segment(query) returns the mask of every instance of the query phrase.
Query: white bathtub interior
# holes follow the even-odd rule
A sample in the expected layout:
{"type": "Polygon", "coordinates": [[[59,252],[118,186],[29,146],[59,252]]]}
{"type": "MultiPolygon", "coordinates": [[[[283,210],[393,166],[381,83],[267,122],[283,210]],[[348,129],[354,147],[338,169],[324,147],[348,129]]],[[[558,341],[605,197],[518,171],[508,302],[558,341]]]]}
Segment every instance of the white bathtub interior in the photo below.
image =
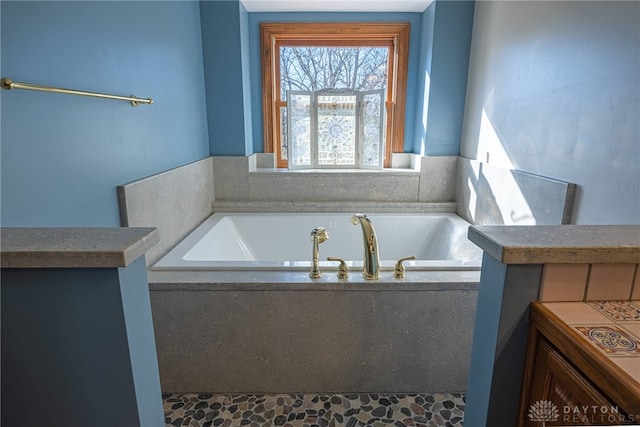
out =
{"type": "MultiPolygon", "coordinates": [[[[361,269],[364,249],[361,227],[350,222],[351,214],[339,213],[214,213],[153,266],[153,270],[304,270],[311,266],[311,245],[310,234],[315,227],[326,227],[330,238],[320,246],[320,266],[326,269],[337,268],[337,263],[326,261],[327,256],[345,259],[350,268],[361,269]]],[[[414,255],[417,260],[405,262],[406,269],[479,269],[481,262],[482,251],[467,239],[468,223],[456,215],[447,213],[427,214],[368,214],[376,231],[382,270],[391,270],[399,258],[414,255]]]]}

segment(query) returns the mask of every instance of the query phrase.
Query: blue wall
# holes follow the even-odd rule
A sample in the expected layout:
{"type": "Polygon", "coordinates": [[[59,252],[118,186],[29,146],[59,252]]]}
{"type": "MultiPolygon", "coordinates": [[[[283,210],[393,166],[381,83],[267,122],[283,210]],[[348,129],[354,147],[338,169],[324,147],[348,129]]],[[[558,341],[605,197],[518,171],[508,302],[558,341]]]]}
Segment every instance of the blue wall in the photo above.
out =
{"type": "Polygon", "coordinates": [[[237,1],[205,1],[200,3],[206,86],[209,134],[210,138],[210,154],[215,155],[252,155],[249,107],[250,99],[248,78],[244,76],[248,73],[246,26],[247,13],[243,5],[237,1]]]}
{"type": "Polygon", "coordinates": [[[413,153],[434,156],[446,156],[459,154],[466,93],[466,87],[475,5],[473,1],[438,1],[431,4],[423,14],[423,31],[418,86],[418,92],[423,94],[418,106],[413,153]]]}
{"type": "Polygon", "coordinates": [[[424,155],[426,143],[426,131],[429,114],[429,101],[431,82],[435,19],[436,3],[434,2],[422,13],[422,20],[421,41],[422,45],[418,62],[418,78],[416,84],[416,90],[418,97],[416,107],[415,132],[414,131],[415,138],[412,145],[413,152],[424,155]]]}
{"type": "Polygon", "coordinates": [[[134,108],[127,102],[20,90],[1,91],[1,221],[3,226],[119,226],[116,186],[152,174],[209,156],[199,9],[197,2],[22,2],[2,1],[0,5],[1,21],[1,74],[16,81],[91,91],[154,98],[154,105],[134,108]]]}

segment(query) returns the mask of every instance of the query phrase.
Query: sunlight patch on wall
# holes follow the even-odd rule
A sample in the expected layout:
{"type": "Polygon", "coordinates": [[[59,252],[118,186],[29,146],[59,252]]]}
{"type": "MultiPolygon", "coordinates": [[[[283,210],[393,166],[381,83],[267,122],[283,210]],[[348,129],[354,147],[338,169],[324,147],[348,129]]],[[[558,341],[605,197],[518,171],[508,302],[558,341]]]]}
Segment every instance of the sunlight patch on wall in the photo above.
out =
{"type": "Polygon", "coordinates": [[[486,110],[483,108],[480,127],[478,145],[476,158],[481,161],[505,168],[512,169],[513,165],[496,130],[487,114],[486,110]]]}
{"type": "Polygon", "coordinates": [[[515,179],[511,171],[485,167],[483,170],[483,177],[488,183],[494,198],[495,204],[502,218],[502,224],[507,225],[535,225],[536,221],[528,202],[523,193],[518,183],[515,179]]]}
{"type": "Polygon", "coordinates": [[[484,108],[483,108],[478,143],[477,158],[483,163],[473,166],[473,174],[476,179],[476,183],[471,182],[473,177],[469,177],[468,184],[470,193],[469,208],[470,213],[475,219],[477,209],[493,212],[492,217],[501,217],[501,223],[507,225],[536,225],[536,219],[522,190],[512,171],[514,166],[505,148],[504,143],[484,108]]]}
{"type": "Polygon", "coordinates": [[[470,173],[467,179],[468,199],[468,213],[474,224],[476,220],[476,215],[478,203],[478,196],[480,177],[480,173],[481,163],[470,163],[471,175],[470,173]]]}
{"type": "Polygon", "coordinates": [[[419,154],[423,156],[425,155],[426,141],[426,133],[428,118],[429,105],[430,83],[430,78],[429,73],[430,72],[426,71],[424,77],[424,90],[422,104],[422,108],[423,108],[421,121],[423,130],[421,138],[420,152],[419,154]]]}

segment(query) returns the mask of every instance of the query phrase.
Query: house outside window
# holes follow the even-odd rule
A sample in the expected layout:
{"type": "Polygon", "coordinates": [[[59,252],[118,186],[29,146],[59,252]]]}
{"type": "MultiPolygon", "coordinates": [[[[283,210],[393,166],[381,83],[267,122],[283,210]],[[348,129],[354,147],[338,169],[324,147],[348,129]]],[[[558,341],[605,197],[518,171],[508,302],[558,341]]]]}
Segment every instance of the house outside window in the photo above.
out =
{"type": "Polygon", "coordinates": [[[379,168],[390,165],[391,152],[403,152],[404,122],[409,23],[282,23],[284,24],[261,24],[263,87],[263,115],[265,152],[275,152],[278,167],[306,168],[379,168]]]}

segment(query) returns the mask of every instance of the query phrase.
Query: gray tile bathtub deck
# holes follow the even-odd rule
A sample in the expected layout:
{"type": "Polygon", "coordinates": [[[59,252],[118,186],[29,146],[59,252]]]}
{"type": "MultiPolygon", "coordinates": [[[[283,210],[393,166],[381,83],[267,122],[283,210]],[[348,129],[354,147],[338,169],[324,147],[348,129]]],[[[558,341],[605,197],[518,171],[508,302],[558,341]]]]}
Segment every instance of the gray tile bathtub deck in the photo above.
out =
{"type": "Polygon", "coordinates": [[[240,395],[200,393],[198,394],[163,394],[163,400],[166,426],[209,427],[221,426],[226,427],[244,426],[253,427],[281,426],[288,427],[388,426],[403,427],[458,427],[462,425],[465,403],[463,393],[408,394],[304,394],[240,395]]]}

